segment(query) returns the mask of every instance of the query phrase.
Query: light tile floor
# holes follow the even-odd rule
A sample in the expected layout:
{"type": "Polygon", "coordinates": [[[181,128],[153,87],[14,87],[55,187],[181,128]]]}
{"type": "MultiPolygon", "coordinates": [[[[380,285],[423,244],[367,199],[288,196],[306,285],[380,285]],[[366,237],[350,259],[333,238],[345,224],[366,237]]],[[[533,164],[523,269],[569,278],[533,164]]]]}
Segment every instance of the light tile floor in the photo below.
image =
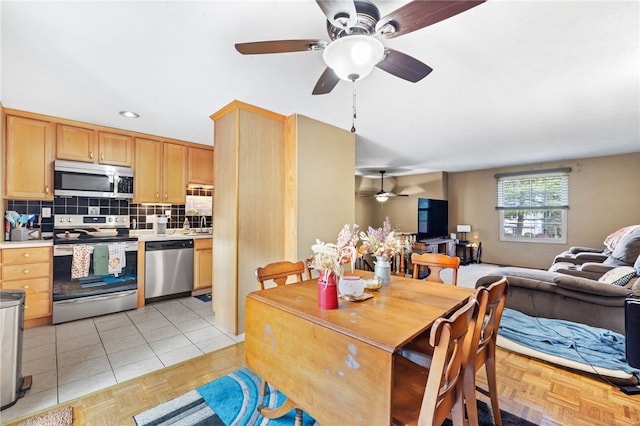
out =
{"type": "Polygon", "coordinates": [[[17,418],[133,378],[236,343],[243,340],[243,336],[228,335],[216,327],[211,302],[204,302],[194,297],[187,297],[150,304],[140,309],[55,325],[46,326],[25,330],[23,337],[22,376],[31,375],[33,379],[32,388],[15,405],[0,412],[0,422],[4,423],[17,418]]]}

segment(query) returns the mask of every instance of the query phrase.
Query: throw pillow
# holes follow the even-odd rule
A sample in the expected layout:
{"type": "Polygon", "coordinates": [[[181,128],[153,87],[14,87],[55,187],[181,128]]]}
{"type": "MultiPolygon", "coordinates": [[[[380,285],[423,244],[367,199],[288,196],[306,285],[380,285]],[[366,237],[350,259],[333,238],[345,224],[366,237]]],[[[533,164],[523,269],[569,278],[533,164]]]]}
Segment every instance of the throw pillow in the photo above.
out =
{"type": "Polygon", "coordinates": [[[632,265],[640,254],[640,228],[639,228],[623,236],[618,242],[610,257],[612,257],[621,261],[628,265],[632,265]]]}
{"type": "Polygon", "coordinates": [[[604,274],[598,281],[604,283],[606,283],[618,286],[623,286],[627,285],[630,281],[636,274],[635,268],[627,266],[622,266],[611,270],[604,274]]]}
{"type": "Polygon", "coordinates": [[[625,235],[635,230],[636,229],[640,228],[640,225],[632,225],[630,226],[624,227],[612,233],[606,237],[604,241],[604,245],[611,251],[613,251],[617,245],[620,239],[625,235]]]}

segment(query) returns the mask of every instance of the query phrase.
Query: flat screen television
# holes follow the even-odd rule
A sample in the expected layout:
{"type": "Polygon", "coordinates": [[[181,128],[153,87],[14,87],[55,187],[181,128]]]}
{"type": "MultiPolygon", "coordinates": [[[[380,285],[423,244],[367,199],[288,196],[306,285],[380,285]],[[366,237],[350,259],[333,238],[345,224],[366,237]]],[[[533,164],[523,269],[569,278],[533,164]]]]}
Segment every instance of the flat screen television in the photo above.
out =
{"type": "Polygon", "coordinates": [[[422,240],[436,238],[448,238],[449,234],[448,223],[448,200],[418,198],[418,227],[417,240],[422,240]]]}

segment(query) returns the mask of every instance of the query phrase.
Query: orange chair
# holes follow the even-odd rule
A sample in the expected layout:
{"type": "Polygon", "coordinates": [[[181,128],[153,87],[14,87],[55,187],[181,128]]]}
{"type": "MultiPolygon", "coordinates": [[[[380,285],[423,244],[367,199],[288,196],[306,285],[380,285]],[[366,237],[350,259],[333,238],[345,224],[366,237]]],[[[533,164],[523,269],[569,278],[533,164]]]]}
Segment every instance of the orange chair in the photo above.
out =
{"type": "Polygon", "coordinates": [[[479,309],[478,302],[474,299],[454,313],[450,319],[440,318],[436,320],[431,329],[429,342],[433,349],[433,358],[429,369],[412,362],[398,353],[394,354],[394,378],[392,398],[392,417],[394,425],[440,425],[450,415],[454,426],[463,425],[465,421],[465,415],[463,393],[463,377],[469,358],[471,346],[479,309]]]}
{"type": "Polygon", "coordinates": [[[428,253],[421,254],[413,253],[411,257],[411,261],[413,265],[413,278],[418,280],[419,276],[420,266],[424,266],[428,267],[430,272],[425,281],[444,283],[444,282],[441,276],[442,271],[446,269],[453,269],[453,275],[451,285],[457,285],[458,269],[460,265],[460,257],[450,257],[444,254],[428,253]]]}
{"type": "Polygon", "coordinates": [[[283,285],[288,281],[289,277],[295,276],[298,282],[303,280],[302,274],[305,273],[305,264],[302,260],[294,263],[286,261],[277,262],[271,263],[263,267],[258,267],[255,272],[261,291],[265,288],[265,282],[272,281],[278,286],[283,285]]]}
{"type": "MultiPolygon", "coordinates": [[[[297,282],[303,281],[303,274],[306,269],[305,262],[301,261],[295,262],[283,261],[268,264],[263,267],[258,267],[255,272],[258,283],[261,290],[265,290],[265,282],[272,281],[278,286],[285,285],[290,277],[296,277],[297,282]]],[[[274,409],[266,409],[260,405],[257,410],[265,417],[273,419],[283,416],[292,409],[296,410],[294,426],[302,426],[302,410],[296,407],[296,404],[291,399],[287,398],[285,402],[279,407],[274,409]]],[[[267,382],[263,379],[260,390],[260,395],[264,396],[266,393],[267,382]]]]}

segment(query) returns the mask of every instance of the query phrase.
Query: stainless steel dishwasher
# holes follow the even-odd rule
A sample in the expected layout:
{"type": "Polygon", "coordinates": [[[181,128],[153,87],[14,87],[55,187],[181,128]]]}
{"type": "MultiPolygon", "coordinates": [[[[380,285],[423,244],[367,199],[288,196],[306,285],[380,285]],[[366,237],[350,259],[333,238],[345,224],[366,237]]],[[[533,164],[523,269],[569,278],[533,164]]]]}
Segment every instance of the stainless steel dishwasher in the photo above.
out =
{"type": "Polygon", "coordinates": [[[193,289],[194,251],[194,243],[192,239],[182,240],[150,241],[145,243],[145,301],[156,301],[169,298],[190,295],[193,289]]]}

